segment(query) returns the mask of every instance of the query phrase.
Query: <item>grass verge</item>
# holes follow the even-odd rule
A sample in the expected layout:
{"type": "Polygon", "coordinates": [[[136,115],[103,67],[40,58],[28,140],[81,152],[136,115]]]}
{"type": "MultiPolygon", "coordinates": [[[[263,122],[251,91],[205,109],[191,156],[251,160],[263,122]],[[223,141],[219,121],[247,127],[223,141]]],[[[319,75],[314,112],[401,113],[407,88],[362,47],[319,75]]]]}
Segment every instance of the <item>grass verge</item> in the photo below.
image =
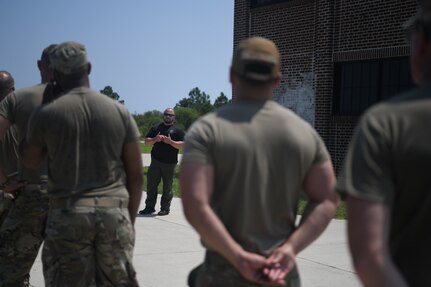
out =
{"type": "MultiPolygon", "coordinates": [[[[180,197],[179,188],[179,166],[177,166],[175,170],[174,178],[173,183],[173,191],[174,197],[180,197]]],[[[147,179],[148,167],[144,167],[144,183],[143,190],[145,190],[147,189],[146,185],[147,179]]],[[[161,182],[158,187],[158,193],[161,194],[162,192],[163,185],[162,182],[161,182]]],[[[145,201],[145,198],[144,199],[145,201]]]]}
{"type": "MultiPolygon", "coordinates": [[[[338,207],[337,208],[336,213],[334,217],[336,219],[347,219],[347,214],[346,205],[345,201],[340,201],[340,203],[338,207]]],[[[307,202],[307,200],[303,198],[301,198],[298,207],[298,214],[302,214],[307,202]]]]}
{"type": "MultiPolygon", "coordinates": [[[[346,205],[344,201],[340,201],[340,203],[338,207],[335,215],[334,218],[339,219],[345,219],[347,218],[347,214],[346,205]]],[[[175,172],[173,184],[173,189],[174,197],[180,197],[179,188],[179,166],[177,166],[175,172]]],[[[301,197],[300,200],[298,207],[298,214],[302,214],[304,209],[307,202],[307,200],[306,199],[301,197]]],[[[144,170],[145,184],[147,179],[146,176],[148,171],[148,167],[144,167],[144,170]]],[[[162,184],[159,184],[158,189],[158,193],[161,194],[162,192],[162,184]]],[[[144,185],[143,189],[146,190],[146,186],[144,185]]]]}
{"type": "Polygon", "coordinates": [[[141,153],[147,153],[147,154],[151,153],[151,151],[152,145],[146,145],[142,142],[140,143],[141,153]]]}
{"type": "MultiPolygon", "coordinates": [[[[151,153],[152,145],[146,145],[142,142],[140,142],[141,153],[149,154],[151,153]]],[[[182,150],[180,148],[179,153],[180,154],[182,154],[182,150]]]]}

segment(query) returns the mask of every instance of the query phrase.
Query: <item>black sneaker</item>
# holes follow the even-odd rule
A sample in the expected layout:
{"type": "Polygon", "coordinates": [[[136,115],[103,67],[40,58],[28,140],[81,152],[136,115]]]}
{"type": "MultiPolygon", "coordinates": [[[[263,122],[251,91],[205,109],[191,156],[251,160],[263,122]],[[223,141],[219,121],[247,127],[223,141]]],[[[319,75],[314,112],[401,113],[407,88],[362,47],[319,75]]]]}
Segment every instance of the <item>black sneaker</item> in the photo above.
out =
{"type": "Polygon", "coordinates": [[[158,213],[159,216],[164,216],[169,214],[169,211],[165,210],[160,210],[158,213]]]}
{"type": "Polygon", "coordinates": [[[24,278],[23,285],[21,286],[25,287],[29,287],[31,286],[29,282],[30,280],[30,276],[28,273],[27,276],[26,274],[24,278]]]}
{"type": "Polygon", "coordinates": [[[153,209],[148,209],[146,208],[140,211],[139,212],[140,215],[149,215],[155,212],[155,210],[153,209]]]}

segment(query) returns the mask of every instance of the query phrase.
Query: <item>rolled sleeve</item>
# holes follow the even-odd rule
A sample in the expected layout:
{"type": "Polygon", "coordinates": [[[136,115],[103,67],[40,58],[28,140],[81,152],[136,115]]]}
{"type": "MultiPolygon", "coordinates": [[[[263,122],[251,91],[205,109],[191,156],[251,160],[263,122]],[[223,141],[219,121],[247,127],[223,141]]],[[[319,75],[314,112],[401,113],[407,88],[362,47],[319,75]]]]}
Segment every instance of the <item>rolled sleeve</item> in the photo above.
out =
{"type": "Polygon", "coordinates": [[[136,123],[132,115],[131,116],[129,112],[128,115],[128,123],[127,127],[126,136],[125,142],[128,143],[136,140],[140,138],[140,133],[136,123]]]}
{"type": "Polygon", "coordinates": [[[209,164],[213,164],[213,160],[211,156],[212,152],[211,132],[208,125],[203,122],[198,121],[193,124],[185,135],[183,153],[182,162],[193,162],[209,164]]]}
{"type": "Polygon", "coordinates": [[[360,122],[349,147],[344,166],[336,188],[339,193],[343,195],[347,195],[378,202],[391,202],[394,188],[391,172],[390,163],[391,158],[390,153],[390,143],[388,131],[384,124],[375,114],[365,116],[360,122]]]}
{"type": "Polygon", "coordinates": [[[0,116],[1,116],[7,119],[10,123],[14,123],[15,122],[14,113],[14,109],[16,101],[16,97],[15,93],[11,93],[3,99],[0,103],[0,116]]]}

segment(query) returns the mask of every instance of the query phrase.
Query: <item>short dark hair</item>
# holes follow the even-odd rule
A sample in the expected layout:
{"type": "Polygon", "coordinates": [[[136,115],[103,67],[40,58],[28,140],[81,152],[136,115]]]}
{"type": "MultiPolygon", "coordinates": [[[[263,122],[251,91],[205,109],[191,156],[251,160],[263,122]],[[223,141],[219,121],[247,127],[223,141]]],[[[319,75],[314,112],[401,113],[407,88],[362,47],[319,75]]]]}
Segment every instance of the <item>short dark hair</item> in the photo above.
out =
{"type": "Polygon", "coordinates": [[[1,71],[0,72],[0,90],[6,89],[10,89],[14,88],[14,79],[10,73],[7,71],[3,70],[1,71]]]}
{"type": "Polygon", "coordinates": [[[57,44],[52,44],[50,45],[44,49],[41,55],[41,61],[49,65],[50,64],[50,60],[49,55],[54,48],[58,46],[57,44]]]}

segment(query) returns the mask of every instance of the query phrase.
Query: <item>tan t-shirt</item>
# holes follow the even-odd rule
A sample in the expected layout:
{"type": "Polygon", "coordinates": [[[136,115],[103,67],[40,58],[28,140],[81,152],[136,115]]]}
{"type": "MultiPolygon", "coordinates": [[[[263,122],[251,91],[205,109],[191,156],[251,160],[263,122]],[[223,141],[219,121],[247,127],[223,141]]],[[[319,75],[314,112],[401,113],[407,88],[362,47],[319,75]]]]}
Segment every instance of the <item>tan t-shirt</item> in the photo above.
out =
{"type": "Polygon", "coordinates": [[[0,139],[0,167],[5,175],[7,176],[18,171],[18,160],[19,156],[18,149],[18,137],[17,130],[15,125],[11,125],[7,131],[2,139],[0,139]]]}
{"type": "MultiPolygon", "coordinates": [[[[22,142],[25,137],[28,121],[34,110],[41,105],[43,100],[46,84],[41,84],[18,90],[8,95],[0,104],[0,115],[7,119],[11,124],[16,126],[18,144],[22,142]]],[[[21,164],[19,165],[20,175],[21,179],[29,183],[39,183],[41,179],[46,179],[47,175],[47,169],[46,162],[43,162],[39,168],[33,169],[26,168],[21,164]]]]}
{"type": "Polygon", "coordinates": [[[343,171],[336,188],[340,193],[381,203],[389,207],[391,214],[389,241],[391,253],[396,264],[407,279],[411,286],[431,286],[431,278],[428,274],[429,270],[429,259],[431,255],[431,233],[428,228],[431,218],[431,83],[421,88],[404,94],[388,102],[380,104],[370,109],[361,119],[350,146],[343,171]]]}
{"type": "Polygon", "coordinates": [[[87,88],[81,87],[72,90],[48,104],[40,107],[34,114],[29,124],[28,137],[29,143],[38,146],[46,146],[48,153],[48,160],[49,182],[48,195],[52,198],[60,198],[74,195],[83,196],[106,196],[129,197],[125,187],[126,181],[126,176],[122,159],[122,153],[124,145],[139,138],[139,131],[133,118],[124,106],[102,94],[87,88]]]}
{"type": "Polygon", "coordinates": [[[287,239],[294,230],[299,197],[308,171],[312,165],[329,159],[328,153],[321,139],[311,126],[292,112],[273,101],[259,102],[242,101],[225,106],[214,113],[208,114],[193,124],[186,136],[182,161],[206,163],[214,166],[215,176],[214,191],[210,201],[211,206],[236,241],[247,250],[266,255],[275,247],[287,239]]]}

